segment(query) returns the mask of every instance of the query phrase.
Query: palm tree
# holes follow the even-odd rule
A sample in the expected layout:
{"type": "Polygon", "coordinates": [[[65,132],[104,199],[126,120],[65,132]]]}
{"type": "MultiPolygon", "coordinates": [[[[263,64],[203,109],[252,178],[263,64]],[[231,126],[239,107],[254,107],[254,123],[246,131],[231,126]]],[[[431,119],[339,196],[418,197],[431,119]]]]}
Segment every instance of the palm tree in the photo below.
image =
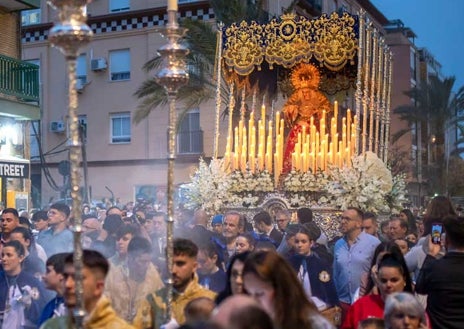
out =
{"type": "MultiPolygon", "coordinates": [[[[197,107],[201,104],[212,100],[216,97],[215,92],[215,69],[217,37],[215,26],[210,23],[199,20],[186,19],[181,22],[182,26],[189,29],[184,41],[189,45],[190,53],[187,58],[187,64],[190,78],[188,84],[180,89],[178,93],[178,100],[183,103],[186,110],[197,107]]],[[[253,20],[259,23],[268,22],[269,14],[263,8],[263,0],[210,0],[209,2],[213,9],[217,20],[227,25],[244,20],[249,21],[253,20]]],[[[133,120],[138,123],[144,119],[156,108],[167,104],[167,97],[162,86],[157,83],[152,77],[141,84],[134,94],[141,101],[138,106],[133,120]]],[[[159,56],[148,61],[143,67],[143,71],[150,72],[158,70],[163,63],[159,56]]],[[[228,91],[224,90],[221,95],[227,95],[228,91]]],[[[179,121],[183,120],[181,114],[179,121]]]]}
{"type": "MultiPolygon", "coordinates": [[[[456,131],[456,128],[464,122],[464,118],[460,114],[460,110],[464,108],[464,86],[459,89],[457,93],[453,93],[453,89],[455,81],[455,77],[448,77],[442,80],[435,76],[430,76],[430,82],[404,93],[414,101],[415,106],[401,106],[395,109],[394,113],[398,114],[401,120],[406,120],[411,127],[414,124],[425,127],[425,139],[428,146],[429,160],[424,168],[425,175],[430,187],[433,187],[434,192],[443,193],[448,193],[448,168],[450,152],[450,133],[456,131]]],[[[406,133],[410,131],[409,128],[398,131],[393,137],[393,141],[397,140],[406,133]]],[[[423,136],[417,136],[424,140],[423,136]]],[[[423,153],[419,149],[420,155],[423,153]]]]}

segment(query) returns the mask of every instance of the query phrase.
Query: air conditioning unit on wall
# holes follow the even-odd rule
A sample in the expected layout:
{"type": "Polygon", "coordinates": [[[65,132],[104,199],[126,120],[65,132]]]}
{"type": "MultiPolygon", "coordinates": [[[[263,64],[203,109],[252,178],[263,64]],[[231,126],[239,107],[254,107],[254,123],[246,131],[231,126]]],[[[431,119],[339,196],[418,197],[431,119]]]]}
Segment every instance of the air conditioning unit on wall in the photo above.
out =
{"type": "Polygon", "coordinates": [[[78,93],[82,93],[83,89],[84,91],[85,83],[80,79],[76,79],[76,90],[78,93]]]}
{"type": "Polygon", "coordinates": [[[51,121],[50,124],[50,132],[59,133],[64,132],[66,129],[66,124],[62,121],[51,121]]]}
{"type": "Polygon", "coordinates": [[[91,70],[94,71],[101,71],[106,70],[107,66],[106,59],[104,58],[96,58],[91,60],[91,70]]]}

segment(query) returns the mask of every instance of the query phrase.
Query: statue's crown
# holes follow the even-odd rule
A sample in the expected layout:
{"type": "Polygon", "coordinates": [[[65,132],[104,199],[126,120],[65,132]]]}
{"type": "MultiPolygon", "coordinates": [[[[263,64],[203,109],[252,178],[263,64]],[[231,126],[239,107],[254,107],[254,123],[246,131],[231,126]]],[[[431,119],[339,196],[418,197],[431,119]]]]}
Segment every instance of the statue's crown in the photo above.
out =
{"type": "Polygon", "coordinates": [[[291,78],[291,82],[294,88],[297,89],[308,88],[317,89],[319,84],[320,78],[320,74],[316,67],[310,64],[300,64],[292,73],[291,78]]]}

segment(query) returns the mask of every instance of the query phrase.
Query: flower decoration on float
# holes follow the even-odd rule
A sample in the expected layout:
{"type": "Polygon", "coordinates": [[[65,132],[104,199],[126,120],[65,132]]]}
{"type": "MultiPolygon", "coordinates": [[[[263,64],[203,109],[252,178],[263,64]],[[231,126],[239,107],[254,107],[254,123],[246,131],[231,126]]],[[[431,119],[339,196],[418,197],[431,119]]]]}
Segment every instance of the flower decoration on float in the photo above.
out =
{"type": "Polygon", "coordinates": [[[185,207],[196,208],[201,207],[211,214],[218,213],[228,208],[257,208],[261,206],[269,194],[276,192],[293,208],[308,206],[312,208],[343,210],[350,206],[355,206],[367,211],[378,213],[387,213],[393,210],[400,210],[406,201],[405,175],[398,175],[392,178],[391,171],[372,151],[352,158],[351,165],[342,167],[330,166],[327,171],[317,170],[314,174],[310,171],[304,172],[293,170],[284,176],[280,187],[276,190],[272,178],[272,174],[265,170],[252,173],[248,170],[244,172],[237,170],[227,174],[223,159],[212,159],[208,165],[202,158],[197,170],[191,177],[191,183],[187,185],[187,196],[188,202],[185,207]]]}

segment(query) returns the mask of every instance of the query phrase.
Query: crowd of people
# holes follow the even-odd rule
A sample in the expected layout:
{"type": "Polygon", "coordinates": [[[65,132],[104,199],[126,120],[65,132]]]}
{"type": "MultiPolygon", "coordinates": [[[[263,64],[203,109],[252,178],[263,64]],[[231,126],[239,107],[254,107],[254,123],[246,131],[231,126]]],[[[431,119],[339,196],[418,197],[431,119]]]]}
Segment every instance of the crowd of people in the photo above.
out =
{"type": "Polygon", "coordinates": [[[313,219],[311,208],[300,208],[293,214],[284,208],[272,214],[262,210],[249,219],[243,212],[231,211],[210,217],[205,211],[183,209],[176,211],[172,266],[166,265],[166,214],[145,205],[138,207],[130,203],[123,207],[112,206],[98,211],[87,206],[83,208],[81,241],[84,248],[82,276],[84,316],[78,316],[75,268],[73,261],[73,222],[68,205],[57,203],[42,211],[20,213],[14,208],[3,209],[1,214],[0,329],[71,328],[81,320],[85,329],[102,328],[172,329],[176,328],[259,329],[327,328],[356,329],[442,329],[464,328],[464,218],[457,215],[449,198],[438,196],[431,200],[425,213],[419,217],[407,209],[382,221],[375,215],[351,206],[344,210],[340,219],[339,235],[331,241],[313,219]],[[168,305],[168,281],[172,284],[172,302],[168,305]]]}

